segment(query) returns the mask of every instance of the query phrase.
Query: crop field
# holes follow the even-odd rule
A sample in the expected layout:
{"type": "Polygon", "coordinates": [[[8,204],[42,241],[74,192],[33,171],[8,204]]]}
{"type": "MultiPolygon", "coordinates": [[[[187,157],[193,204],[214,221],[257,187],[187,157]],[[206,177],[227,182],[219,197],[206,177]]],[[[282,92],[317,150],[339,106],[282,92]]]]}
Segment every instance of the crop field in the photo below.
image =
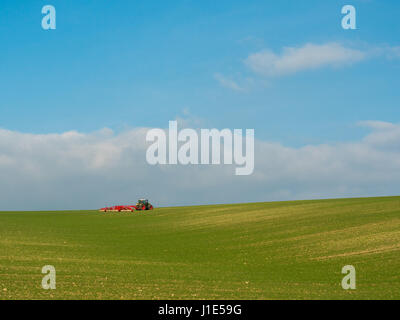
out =
{"type": "Polygon", "coordinates": [[[13,212],[0,212],[0,299],[400,299],[400,197],[367,198],[281,202],[160,208],[142,213],[100,213],[96,211],[13,212]],[[46,264],[56,267],[56,290],[45,290],[41,287],[42,269],[46,264]],[[356,270],[356,290],[344,290],[340,284],[344,276],[341,272],[344,265],[353,265],[356,270]]]}

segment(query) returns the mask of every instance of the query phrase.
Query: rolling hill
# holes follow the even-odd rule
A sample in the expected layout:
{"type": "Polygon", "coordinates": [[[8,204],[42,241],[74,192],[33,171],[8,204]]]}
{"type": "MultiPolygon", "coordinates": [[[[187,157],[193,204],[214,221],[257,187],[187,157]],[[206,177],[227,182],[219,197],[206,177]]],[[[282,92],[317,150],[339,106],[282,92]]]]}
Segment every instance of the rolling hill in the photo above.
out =
{"type": "Polygon", "coordinates": [[[400,197],[367,198],[280,202],[160,208],[144,213],[100,213],[96,211],[13,212],[0,212],[0,299],[400,299],[400,197]],[[43,265],[54,265],[57,273],[57,290],[45,290],[41,288],[43,265]],[[344,290],[341,286],[344,265],[354,265],[357,273],[357,290],[344,290]]]}

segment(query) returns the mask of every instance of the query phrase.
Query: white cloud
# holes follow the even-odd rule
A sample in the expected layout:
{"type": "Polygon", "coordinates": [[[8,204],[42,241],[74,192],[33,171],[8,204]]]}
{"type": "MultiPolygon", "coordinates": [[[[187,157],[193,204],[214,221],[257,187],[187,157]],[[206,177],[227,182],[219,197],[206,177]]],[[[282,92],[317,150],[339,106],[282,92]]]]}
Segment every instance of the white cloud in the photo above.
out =
{"type": "Polygon", "coordinates": [[[358,125],[375,129],[387,129],[391,130],[396,128],[396,125],[392,123],[388,122],[380,121],[369,120],[365,121],[360,121],[359,120],[358,125]]]}
{"type": "Polygon", "coordinates": [[[389,48],[389,58],[400,58],[400,46],[395,46],[397,47],[393,47],[389,48]]]}
{"type": "Polygon", "coordinates": [[[374,57],[383,57],[389,60],[394,60],[400,58],[400,46],[391,46],[386,45],[382,46],[376,46],[371,48],[369,52],[369,56],[374,57]]]}
{"type": "Polygon", "coordinates": [[[183,113],[182,114],[175,117],[175,121],[176,120],[178,124],[178,128],[194,128],[196,129],[201,128],[206,126],[207,120],[198,116],[192,114],[189,108],[184,108],[181,113],[183,113]]]}
{"type": "Polygon", "coordinates": [[[338,43],[316,44],[308,43],[301,47],[285,47],[281,54],[277,54],[272,51],[267,49],[260,52],[249,55],[245,60],[245,64],[254,72],[269,76],[285,75],[295,73],[301,71],[329,66],[333,67],[351,64],[363,60],[367,54],[359,50],[345,47],[338,43]]]}
{"type": "Polygon", "coordinates": [[[241,92],[245,91],[245,89],[237,84],[235,81],[219,73],[215,73],[214,76],[215,79],[224,87],[237,91],[241,92]]]}
{"type": "Polygon", "coordinates": [[[148,197],[157,205],[176,205],[300,199],[359,196],[390,195],[398,193],[400,189],[400,125],[371,121],[361,123],[372,130],[362,140],[349,143],[310,145],[299,148],[293,148],[266,141],[255,141],[255,173],[250,176],[234,176],[234,166],[177,166],[173,165],[151,166],[146,163],[145,157],[146,149],[145,136],[148,129],[139,128],[116,134],[108,130],[87,134],[75,132],[68,132],[61,134],[28,134],[0,129],[0,210],[76,209],[97,208],[106,205],[133,203],[141,196],[148,197]]]}

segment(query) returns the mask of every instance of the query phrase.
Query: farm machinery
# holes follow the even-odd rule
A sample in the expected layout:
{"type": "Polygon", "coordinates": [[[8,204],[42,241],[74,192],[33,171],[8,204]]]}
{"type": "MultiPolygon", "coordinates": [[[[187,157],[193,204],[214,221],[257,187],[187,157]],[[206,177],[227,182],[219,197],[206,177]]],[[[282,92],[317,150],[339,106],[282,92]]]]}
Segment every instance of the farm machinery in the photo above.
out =
{"type": "Polygon", "coordinates": [[[99,211],[102,212],[129,212],[140,211],[153,210],[153,207],[150,202],[146,199],[139,199],[136,205],[120,205],[109,207],[105,207],[100,209],[99,211]]]}
{"type": "Polygon", "coordinates": [[[147,199],[139,199],[135,207],[137,211],[138,210],[152,210],[153,208],[153,207],[149,202],[147,199]]]}

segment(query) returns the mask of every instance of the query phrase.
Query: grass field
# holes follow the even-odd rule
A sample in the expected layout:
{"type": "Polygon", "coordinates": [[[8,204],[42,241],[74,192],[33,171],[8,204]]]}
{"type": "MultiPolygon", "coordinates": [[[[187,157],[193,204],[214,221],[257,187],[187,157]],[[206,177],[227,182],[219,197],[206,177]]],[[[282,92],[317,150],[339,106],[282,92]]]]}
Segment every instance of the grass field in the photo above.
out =
{"type": "Polygon", "coordinates": [[[96,211],[35,212],[0,212],[0,299],[400,299],[400,197],[326,200],[161,208],[145,213],[100,213],[96,211]],[[57,290],[45,290],[41,288],[41,270],[44,265],[54,265],[57,272],[57,290]],[[357,273],[357,289],[346,291],[341,288],[342,266],[355,265],[357,273]]]}

